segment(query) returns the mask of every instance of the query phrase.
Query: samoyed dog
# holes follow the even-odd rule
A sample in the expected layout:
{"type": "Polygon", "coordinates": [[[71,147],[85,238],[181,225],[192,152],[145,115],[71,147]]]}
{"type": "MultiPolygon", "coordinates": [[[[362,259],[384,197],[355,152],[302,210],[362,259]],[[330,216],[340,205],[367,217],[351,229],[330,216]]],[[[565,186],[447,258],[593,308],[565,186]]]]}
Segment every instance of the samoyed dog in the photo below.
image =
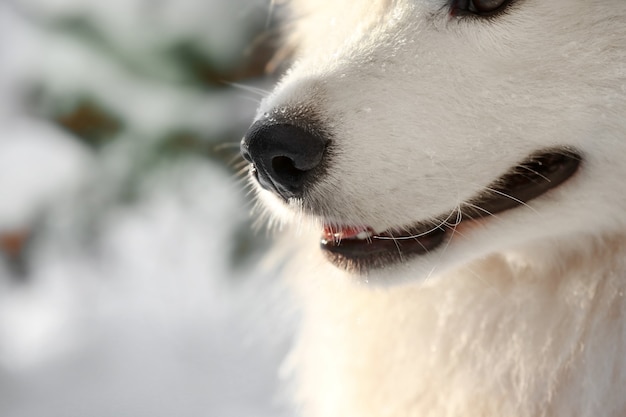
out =
{"type": "Polygon", "coordinates": [[[595,417],[626,416],[626,37],[626,0],[291,0],[288,30],[293,63],[273,93],[263,100],[254,123],[240,144],[244,158],[250,162],[250,178],[279,231],[296,251],[288,277],[297,290],[303,310],[301,329],[290,363],[295,373],[294,395],[304,416],[326,417],[529,416],[595,417]]]}

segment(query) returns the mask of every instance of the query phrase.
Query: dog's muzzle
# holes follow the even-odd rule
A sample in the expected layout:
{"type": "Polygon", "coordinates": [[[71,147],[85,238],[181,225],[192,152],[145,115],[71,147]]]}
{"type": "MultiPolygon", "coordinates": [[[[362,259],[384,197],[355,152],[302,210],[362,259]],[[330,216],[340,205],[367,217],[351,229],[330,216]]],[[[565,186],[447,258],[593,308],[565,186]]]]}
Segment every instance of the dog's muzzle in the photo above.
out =
{"type": "Polygon", "coordinates": [[[253,124],[242,140],[240,147],[242,156],[253,165],[253,174],[262,187],[277,194],[285,200],[292,198],[301,198],[307,186],[311,184],[320,172],[327,144],[327,139],[319,133],[288,123],[268,124],[265,120],[253,124]]]}

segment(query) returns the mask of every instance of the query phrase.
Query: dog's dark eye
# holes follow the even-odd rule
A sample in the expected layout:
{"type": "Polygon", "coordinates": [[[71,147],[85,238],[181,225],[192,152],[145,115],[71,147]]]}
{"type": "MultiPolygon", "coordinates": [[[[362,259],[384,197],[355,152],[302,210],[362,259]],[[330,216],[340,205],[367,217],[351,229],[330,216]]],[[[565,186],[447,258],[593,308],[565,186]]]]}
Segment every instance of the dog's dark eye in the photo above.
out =
{"type": "Polygon", "coordinates": [[[452,15],[457,15],[470,14],[482,16],[487,16],[495,14],[504,10],[512,0],[453,0],[451,11],[452,15]]]}

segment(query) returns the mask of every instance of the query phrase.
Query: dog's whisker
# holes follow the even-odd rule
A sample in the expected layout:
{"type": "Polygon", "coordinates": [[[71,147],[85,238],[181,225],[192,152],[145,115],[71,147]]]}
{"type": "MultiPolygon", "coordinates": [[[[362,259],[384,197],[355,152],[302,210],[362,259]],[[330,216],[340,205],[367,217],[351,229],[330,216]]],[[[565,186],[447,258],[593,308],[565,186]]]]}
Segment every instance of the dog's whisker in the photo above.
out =
{"type": "Polygon", "coordinates": [[[426,236],[440,228],[446,225],[446,222],[455,214],[452,211],[446,218],[440,221],[434,226],[426,231],[415,234],[412,234],[405,236],[396,237],[396,238],[385,236],[380,236],[374,235],[373,237],[374,239],[385,240],[393,239],[402,240],[410,240],[426,236]]]}
{"type": "MultiPolygon", "coordinates": [[[[391,234],[391,238],[394,243],[395,244],[398,255],[401,261],[403,260],[403,253],[397,240],[391,234]]],[[[420,244],[421,246],[421,243],[420,244]]]]}
{"type": "Polygon", "coordinates": [[[264,97],[270,94],[270,91],[257,87],[240,83],[234,82],[226,82],[226,84],[230,86],[246,92],[252,93],[258,96],[263,97],[264,97]]]}
{"type": "Polygon", "coordinates": [[[240,146],[239,142],[233,141],[225,141],[223,142],[215,145],[213,148],[214,151],[221,151],[229,149],[235,149],[238,151],[240,146]]]}
{"type": "Polygon", "coordinates": [[[489,187],[485,187],[483,188],[489,192],[496,194],[509,199],[519,204],[520,205],[528,208],[536,214],[540,216],[541,216],[541,213],[540,213],[534,208],[527,203],[520,199],[510,195],[502,191],[489,187]]]}
{"type": "Polygon", "coordinates": [[[528,171],[535,176],[537,176],[548,182],[551,182],[551,180],[547,177],[536,170],[533,169],[528,166],[525,165],[521,165],[520,164],[519,169],[527,170],[528,171]]]}

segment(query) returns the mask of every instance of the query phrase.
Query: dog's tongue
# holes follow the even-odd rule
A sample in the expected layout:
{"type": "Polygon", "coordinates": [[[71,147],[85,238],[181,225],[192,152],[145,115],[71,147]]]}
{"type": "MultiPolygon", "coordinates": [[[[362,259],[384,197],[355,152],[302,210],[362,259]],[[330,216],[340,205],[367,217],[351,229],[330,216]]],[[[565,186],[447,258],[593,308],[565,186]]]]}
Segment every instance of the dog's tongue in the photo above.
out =
{"type": "Polygon", "coordinates": [[[363,239],[372,235],[374,231],[370,228],[365,226],[347,226],[337,227],[325,226],[323,232],[323,238],[327,241],[341,241],[339,240],[358,238],[363,239]]]}

